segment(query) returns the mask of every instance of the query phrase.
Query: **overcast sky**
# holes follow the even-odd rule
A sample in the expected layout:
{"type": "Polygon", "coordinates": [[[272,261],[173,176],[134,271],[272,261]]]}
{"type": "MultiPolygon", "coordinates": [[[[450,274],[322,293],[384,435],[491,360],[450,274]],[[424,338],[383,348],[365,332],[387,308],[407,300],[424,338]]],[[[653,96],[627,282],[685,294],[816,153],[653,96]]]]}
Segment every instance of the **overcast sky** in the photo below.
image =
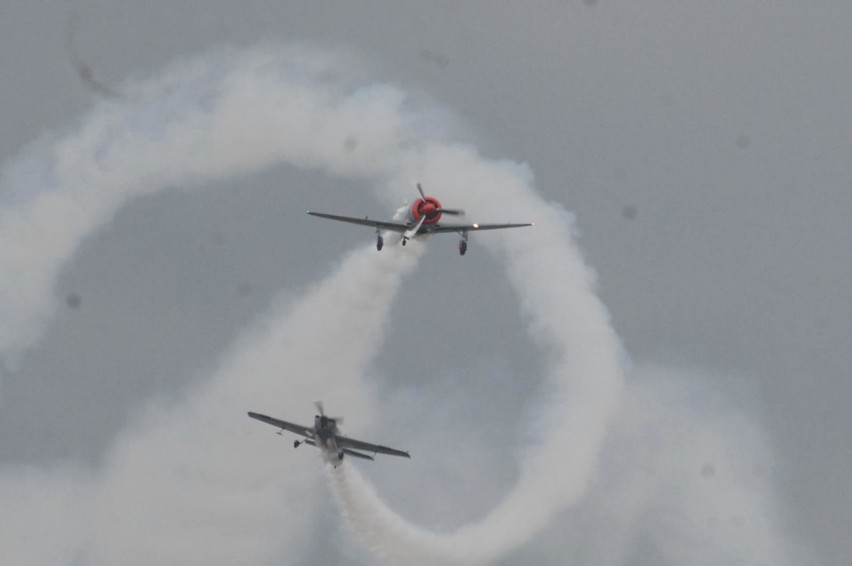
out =
{"type": "MultiPolygon", "coordinates": [[[[599,480],[582,503],[558,516],[552,528],[504,559],[564,563],[566,557],[607,563],[579,534],[611,529],[618,549],[612,564],[706,564],[665,538],[674,516],[692,500],[649,491],[641,505],[618,504],[655,457],[644,441],[673,427],[699,435],[663,442],[666,458],[690,461],[705,429],[733,468],[750,470],[739,487],[758,481],[772,505],[760,506],[783,539],[815,564],[845,565],[852,552],[850,385],[852,190],[851,36],[852,6],[844,2],[744,1],[702,2],[596,0],[524,4],[485,2],[222,2],[8,1],[0,5],[0,137],[5,213],[31,198],[17,189],[30,176],[32,195],[46,182],[39,160],[102,116],[123,116],[147,128],[163,116],[180,118],[197,108],[165,89],[162,104],[141,101],[138,84],[207,84],[162,78],[216,58],[215,53],[297,45],[307,53],[333,53],[347,85],[383,85],[405,94],[413,107],[444,109],[418,130],[475,145],[484,158],[526,163],[540,197],[575,215],[580,248],[597,275],[597,292],[632,363],[626,377],[627,400],[601,453],[599,480]]],[[[282,320],[339,268],[346,254],[373,244],[371,231],[306,217],[305,210],[380,217],[415,196],[413,183],[378,191],[366,156],[363,173],[283,160],[219,175],[166,178],[156,192],[122,200],[72,251],[49,282],[52,307],[27,348],[7,347],[0,386],[0,503],[29,502],[44,475],[82,498],[141,423],[206,391],[231,358],[279,313],[282,320]]],[[[372,404],[326,394],[328,410],[348,416],[346,433],[411,450],[414,460],[358,465],[394,510],[423,528],[450,529],[487,514],[518,478],[520,445],[538,430],[530,425],[542,396],[543,353],[525,331],[526,320],[499,258],[486,251],[488,234],[476,234],[464,259],[457,256],[455,236],[433,238],[389,306],[389,324],[376,323],[377,354],[363,363],[372,404]]],[[[362,565],[374,560],[346,529],[318,461],[251,421],[239,431],[271,472],[262,490],[299,504],[288,513],[307,515],[294,536],[262,558],[270,563],[328,560],[362,565]],[[271,473],[279,465],[298,472],[294,477],[271,473]]],[[[325,379],[281,369],[275,395],[298,390],[275,416],[307,424],[316,392],[303,382],[325,379]]],[[[726,482],[723,461],[698,455],[691,470],[698,482],[726,482]]],[[[248,410],[276,411],[277,400],[258,397],[266,406],[233,406],[237,420],[248,410]]],[[[16,276],[2,272],[4,301],[14,299],[16,276]]],[[[64,557],[67,564],[96,564],[95,553],[64,557]]],[[[713,520],[739,528],[748,518],[722,515],[713,520]]],[[[525,221],[509,210],[485,221],[525,221]]],[[[440,185],[425,189],[455,207],[440,185]]]]}

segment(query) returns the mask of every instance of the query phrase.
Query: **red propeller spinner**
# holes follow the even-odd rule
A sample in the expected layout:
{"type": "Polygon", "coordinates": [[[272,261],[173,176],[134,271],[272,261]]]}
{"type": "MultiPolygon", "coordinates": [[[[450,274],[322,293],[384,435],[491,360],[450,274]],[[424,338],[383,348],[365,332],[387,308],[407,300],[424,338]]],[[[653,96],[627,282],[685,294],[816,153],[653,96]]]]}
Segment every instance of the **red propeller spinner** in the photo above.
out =
{"type": "Polygon", "coordinates": [[[411,208],[411,213],[412,219],[416,222],[425,216],[424,224],[434,224],[438,222],[443,214],[458,215],[463,215],[465,211],[456,209],[445,209],[437,199],[430,196],[426,196],[419,182],[416,186],[422,197],[415,200],[411,208]]]}

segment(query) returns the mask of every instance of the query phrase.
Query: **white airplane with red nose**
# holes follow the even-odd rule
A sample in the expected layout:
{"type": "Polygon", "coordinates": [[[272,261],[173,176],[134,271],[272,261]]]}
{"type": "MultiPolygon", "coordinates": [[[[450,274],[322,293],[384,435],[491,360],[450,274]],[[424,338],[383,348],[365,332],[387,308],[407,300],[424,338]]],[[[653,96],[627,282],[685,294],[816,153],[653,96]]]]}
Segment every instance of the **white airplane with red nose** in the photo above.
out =
{"type": "Polygon", "coordinates": [[[412,206],[408,209],[404,219],[386,221],[337,215],[308,211],[310,215],[328,219],[371,227],[375,229],[377,238],[376,249],[381,250],[384,244],[383,234],[387,231],[401,234],[401,244],[405,246],[409,239],[419,236],[430,234],[455,232],[461,236],[458,247],[460,255],[467,253],[468,232],[532,226],[535,223],[505,223],[501,224],[461,223],[440,223],[443,215],[457,216],[464,215],[464,210],[444,208],[435,197],[425,195],[421,186],[418,182],[417,188],[421,196],[413,202],[412,206]]]}

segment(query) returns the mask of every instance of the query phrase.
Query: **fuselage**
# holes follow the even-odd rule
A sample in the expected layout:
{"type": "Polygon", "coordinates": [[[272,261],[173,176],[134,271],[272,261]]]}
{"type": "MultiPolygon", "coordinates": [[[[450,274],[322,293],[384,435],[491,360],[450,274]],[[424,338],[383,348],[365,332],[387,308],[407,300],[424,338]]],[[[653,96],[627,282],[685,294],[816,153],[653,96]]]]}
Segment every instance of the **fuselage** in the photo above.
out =
{"type": "Polygon", "coordinates": [[[320,447],[337,455],[338,449],[334,437],[338,432],[336,420],[322,415],[315,415],[314,427],[315,439],[320,447]]]}
{"type": "Polygon", "coordinates": [[[323,441],[323,443],[337,434],[337,420],[328,418],[324,415],[316,415],[314,418],[314,432],[319,439],[323,441]]]}

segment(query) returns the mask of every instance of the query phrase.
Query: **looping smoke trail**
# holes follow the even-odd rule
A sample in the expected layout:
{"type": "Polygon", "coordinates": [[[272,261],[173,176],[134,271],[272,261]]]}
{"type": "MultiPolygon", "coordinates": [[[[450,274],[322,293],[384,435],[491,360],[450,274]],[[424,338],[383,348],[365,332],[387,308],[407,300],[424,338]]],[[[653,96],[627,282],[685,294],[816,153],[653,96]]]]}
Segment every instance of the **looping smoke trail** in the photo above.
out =
{"type": "MultiPolygon", "coordinates": [[[[496,529],[507,548],[520,544],[545,524],[550,515],[581,495],[595,464],[596,452],[619,392],[618,342],[606,323],[607,314],[590,290],[590,278],[570,240],[566,213],[543,204],[530,187],[524,167],[484,160],[468,147],[435,143],[424,131],[424,117],[439,114],[410,112],[400,91],[386,86],[354,87],[321,79],[335,66],[321,57],[290,53],[281,60],[262,50],[247,55],[230,53],[173,69],[162,78],[134,89],[141,93],[125,104],[102,103],[94,109],[80,130],[58,141],[48,159],[41,159],[43,187],[30,188],[27,172],[13,169],[3,180],[4,193],[13,199],[0,224],[0,239],[0,265],[8,276],[0,287],[0,307],[5,315],[0,330],[0,350],[14,353],[34,342],[52,308],[50,289],[57,273],[85,236],[102,226],[129,198],[169,187],[215,179],[285,161],[303,167],[321,167],[337,175],[387,179],[389,188],[419,178],[461,204],[471,202],[484,214],[521,214],[538,217],[541,226],[535,235],[493,235],[535,337],[549,354],[552,408],[542,412],[543,445],[529,456],[517,488],[480,526],[468,528],[461,539],[487,556],[502,550],[483,550],[496,529]],[[565,454],[567,445],[573,450],[571,466],[547,479],[556,489],[541,493],[537,469],[552,469],[551,455],[565,454]],[[525,530],[510,528],[505,517],[519,511],[530,511],[525,530]],[[354,131],[360,135],[357,151],[348,151],[344,142],[354,131]],[[28,297],[12,291],[24,288],[28,297]]],[[[24,162],[39,162],[30,154],[24,162]]]]}
{"type": "Polygon", "coordinates": [[[372,486],[352,467],[343,466],[333,469],[327,467],[330,481],[343,511],[343,516],[350,528],[377,558],[384,564],[409,564],[413,566],[451,566],[459,564],[473,564],[480,561],[473,556],[462,557],[457,549],[453,548],[451,538],[422,530],[410,524],[385,505],[372,486]]]}
{"type": "Polygon", "coordinates": [[[444,536],[422,531],[393,515],[353,471],[337,474],[334,482],[351,524],[388,563],[398,563],[403,556],[419,556],[425,564],[449,562],[469,564],[488,563],[527,542],[558,513],[580,500],[587,491],[611,420],[618,409],[622,387],[622,352],[606,311],[593,292],[594,277],[586,267],[572,239],[570,217],[559,208],[542,201],[531,188],[524,168],[512,164],[490,162],[464,146],[441,146],[408,156],[430,181],[456,199],[466,197],[489,215],[502,213],[503,209],[537,218],[535,234],[502,234],[482,242],[501,259],[520,300],[532,337],[547,355],[547,403],[541,407],[531,448],[522,456],[520,477],[514,489],[480,522],[462,527],[444,536]]]}
{"type": "Polygon", "coordinates": [[[261,169],[282,162],[353,178],[380,179],[393,167],[400,147],[414,136],[399,90],[381,85],[358,88],[341,81],[323,82],[339,75],[331,59],[294,50],[275,52],[260,48],[246,52],[225,51],[187,63],[179,63],[156,80],[126,86],[121,90],[135,94],[128,102],[99,101],[78,129],[53,141],[36,144],[3,169],[0,179],[0,354],[10,360],[37,341],[54,308],[53,284],[62,266],[72,257],[83,240],[110,221],[117,210],[132,198],[174,187],[185,187],[261,169]],[[360,136],[356,151],[347,151],[344,141],[355,132],[360,136]]]}
{"type": "MultiPolygon", "coordinates": [[[[491,562],[529,541],[555,518],[588,495],[611,424],[621,408],[624,357],[606,311],[594,293],[594,279],[573,242],[571,215],[535,195],[529,170],[523,165],[485,160],[471,147],[439,142],[428,119],[441,113],[411,110],[403,93],[387,85],[353,86],[330,59],[295,50],[282,54],[260,49],[247,53],[226,52],[175,66],[160,79],[120,89],[135,94],[128,102],[100,102],[78,129],[48,147],[35,147],[4,171],[0,186],[0,355],[15,355],[36,341],[53,308],[52,286],[57,274],[86,237],[108,222],[117,209],[136,195],[233,176],[281,162],[386,184],[387,195],[415,178],[439,189],[451,204],[495,218],[535,218],[538,227],[525,233],[492,234],[481,240],[501,261],[516,292],[530,335],[544,356],[546,401],[531,426],[532,442],[521,458],[518,484],[480,521],[443,535],[419,529],[395,515],[353,469],[334,472],[330,478],[351,526],[376,554],[389,563],[411,562],[415,556],[425,564],[491,562]],[[355,132],[359,137],[355,152],[347,142],[355,132]]],[[[328,394],[345,401],[348,414],[369,414],[362,373],[380,345],[387,312],[401,276],[413,267],[420,250],[415,244],[404,249],[392,246],[382,254],[355,252],[334,276],[292,310],[277,309],[266,326],[238,344],[213,380],[174,407],[156,410],[117,440],[100,480],[84,486],[92,498],[83,511],[94,514],[94,532],[77,533],[63,544],[92,563],[260,563],[283,553],[283,529],[294,541],[306,538],[311,517],[293,517],[290,508],[311,509],[313,469],[270,459],[268,447],[246,433],[245,406],[298,413],[306,402],[328,394]],[[281,475],[285,472],[300,488],[282,493],[281,475]],[[287,380],[289,370],[303,379],[287,380]]],[[[0,476],[0,492],[6,500],[17,475],[0,476]]],[[[64,486],[49,489],[64,501],[77,501],[64,486]]],[[[0,520],[22,522],[25,505],[0,520]]],[[[36,532],[41,517],[29,517],[36,532]]],[[[39,562],[56,563],[51,553],[39,562]]]]}
{"type": "MultiPolygon", "coordinates": [[[[256,562],[270,560],[288,540],[306,539],[312,515],[307,511],[293,517],[282,503],[280,474],[286,473],[270,448],[247,438],[247,408],[301,414],[314,399],[339,400],[350,417],[367,416],[360,373],[381,342],[387,312],[401,276],[413,268],[422,248],[414,242],[405,248],[389,245],[382,255],[368,249],[354,253],[333,277],[293,309],[277,310],[265,327],[239,343],[212,381],[172,408],[149,407],[149,416],[118,437],[105,468],[85,488],[91,496],[68,506],[69,494],[83,490],[73,475],[26,491],[42,505],[30,505],[28,497],[12,497],[30,470],[4,469],[0,475],[3,515],[0,533],[40,532],[44,513],[63,523],[82,513],[90,519],[72,536],[54,553],[32,547],[27,537],[0,537],[4,556],[20,556],[18,563],[57,563],[57,553],[71,561],[82,554],[90,564],[256,562]],[[235,516],[253,529],[233,530],[235,516]]],[[[399,146],[412,136],[399,91],[382,85],[363,87],[346,85],[328,59],[294,50],[275,53],[263,48],[246,52],[225,52],[176,66],[154,81],[121,88],[135,95],[120,103],[99,102],[76,131],[34,146],[3,171],[0,190],[0,353],[13,357],[37,340],[53,309],[52,287],[59,271],[86,237],[108,222],[117,209],[136,196],[228,177],[283,162],[353,178],[381,179],[393,165],[399,146]],[[346,149],[345,141],[355,131],[359,137],[356,151],[346,149]]],[[[306,469],[290,474],[299,486],[296,507],[311,509],[312,476],[306,469]]]]}

